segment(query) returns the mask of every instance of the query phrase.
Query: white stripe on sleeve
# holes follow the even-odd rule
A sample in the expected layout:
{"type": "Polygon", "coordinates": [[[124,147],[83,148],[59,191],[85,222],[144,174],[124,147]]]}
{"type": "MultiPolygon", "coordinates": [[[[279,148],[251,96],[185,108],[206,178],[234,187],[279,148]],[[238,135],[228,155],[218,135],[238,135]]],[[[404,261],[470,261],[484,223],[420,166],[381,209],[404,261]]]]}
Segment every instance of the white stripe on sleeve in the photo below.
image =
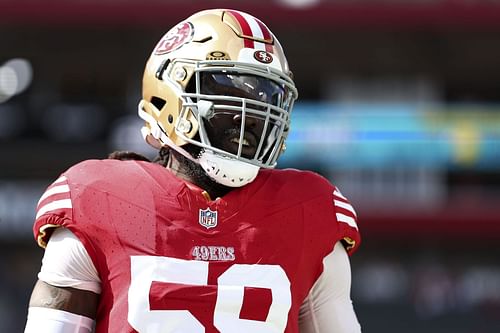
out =
{"type": "Polygon", "coordinates": [[[58,200],[50,202],[42,206],[38,210],[36,215],[36,219],[37,219],[44,214],[48,212],[60,209],[70,209],[72,208],[72,204],[71,199],[61,199],[63,200],[58,200]]]}
{"type": "Polygon", "coordinates": [[[52,195],[70,192],[69,187],[67,184],[63,184],[65,185],[61,185],[55,186],[49,189],[43,194],[38,202],[38,204],[47,198],[52,195]]]}
{"type": "Polygon", "coordinates": [[[338,197],[342,199],[346,200],[348,199],[344,196],[343,195],[337,188],[336,190],[334,190],[333,194],[338,197]]]}
{"type": "Polygon", "coordinates": [[[349,205],[349,203],[337,200],[334,200],[335,207],[336,206],[345,209],[351,212],[355,216],[357,217],[357,215],[354,209],[350,203],[349,205]]]}
{"type": "Polygon", "coordinates": [[[355,219],[353,217],[340,213],[336,213],[337,220],[340,222],[345,223],[356,229],[358,229],[355,219]]]}

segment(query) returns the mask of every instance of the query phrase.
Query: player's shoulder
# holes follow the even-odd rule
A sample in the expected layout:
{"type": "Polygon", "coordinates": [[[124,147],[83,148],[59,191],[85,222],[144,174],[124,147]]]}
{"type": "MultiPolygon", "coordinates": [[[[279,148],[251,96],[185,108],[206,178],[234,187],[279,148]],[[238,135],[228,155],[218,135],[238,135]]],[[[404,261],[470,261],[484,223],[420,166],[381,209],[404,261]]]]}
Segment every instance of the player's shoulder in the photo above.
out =
{"type": "Polygon", "coordinates": [[[109,194],[121,200],[130,200],[135,199],[134,194],[140,189],[149,188],[152,173],[160,173],[163,168],[157,164],[143,161],[136,161],[130,160],[124,161],[113,159],[104,159],[102,160],[87,160],[77,163],[66,170],[54,181],[49,185],[41,196],[37,204],[34,231],[35,237],[40,245],[44,246],[49,236],[48,230],[55,226],[66,226],[74,223],[74,211],[80,211],[83,205],[94,206],[109,194]]]}
{"type": "Polygon", "coordinates": [[[88,185],[105,181],[106,183],[139,181],[146,175],[145,170],[159,167],[157,164],[143,161],[127,160],[125,161],[113,159],[90,159],[79,162],[67,169],[63,174],[69,183],[75,184],[88,185]]]}
{"type": "Polygon", "coordinates": [[[328,238],[327,244],[334,243],[339,240],[345,244],[347,250],[351,255],[360,244],[360,235],[357,223],[357,214],[349,199],[342,193],[338,187],[333,184],[325,177],[315,172],[305,170],[289,169],[277,169],[273,170],[264,171],[263,176],[267,176],[267,190],[276,193],[281,193],[278,197],[278,201],[286,201],[293,204],[298,203],[307,211],[307,214],[313,223],[307,223],[311,234],[316,236],[321,234],[328,238]],[[329,238],[332,234],[333,229],[333,240],[329,238]],[[336,222],[332,224],[332,219],[336,222]]]}
{"type": "Polygon", "coordinates": [[[304,194],[317,196],[323,194],[331,194],[335,189],[332,183],[325,177],[315,172],[307,170],[302,170],[290,168],[285,169],[273,169],[264,171],[264,175],[267,176],[267,181],[271,183],[273,187],[283,189],[290,193],[293,192],[298,192],[304,194]]]}
{"type": "Polygon", "coordinates": [[[63,174],[70,175],[76,175],[83,174],[88,177],[90,176],[103,177],[109,176],[105,173],[112,171],[121,173],[125,173],[130,172],[135,169],[137,164],[136,161],[124,161],[113,159],[91,159],[87,160],[84,160],[73,165],[66,170],[63,174]]]}

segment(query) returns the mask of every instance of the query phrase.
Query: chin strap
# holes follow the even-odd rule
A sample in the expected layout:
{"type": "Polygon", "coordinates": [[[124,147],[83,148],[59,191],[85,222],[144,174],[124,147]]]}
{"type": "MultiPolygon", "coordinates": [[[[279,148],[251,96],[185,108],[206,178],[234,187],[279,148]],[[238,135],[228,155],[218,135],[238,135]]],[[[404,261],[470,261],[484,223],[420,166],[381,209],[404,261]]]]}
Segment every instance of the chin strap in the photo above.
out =
{"type": "Polygon", "coordinates": [[[202,167],[209,177],[218,183],[230,187],[241,187],[253,181],[256,177],[260,169],[259,167],[243,162],[216,154],[209,150],[205,150],[197,161],[202,167]]]}

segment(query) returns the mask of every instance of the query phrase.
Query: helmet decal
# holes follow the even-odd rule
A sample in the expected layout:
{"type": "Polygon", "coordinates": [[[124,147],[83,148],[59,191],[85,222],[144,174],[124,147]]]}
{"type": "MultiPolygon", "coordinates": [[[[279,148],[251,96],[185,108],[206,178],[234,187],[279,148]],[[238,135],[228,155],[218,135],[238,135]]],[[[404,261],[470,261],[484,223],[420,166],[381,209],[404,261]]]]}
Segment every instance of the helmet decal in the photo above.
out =
{"type": "Polygon", "coordinates": [[[207,55],[206,60],[229,60],[229,56],[225,52],[221,51],[212,51],[207,55]]]}
{"type": "Polygon", "coordinates": [[[254,52],[254,58],[258,61],[265,64],[270,64],[273,60],[271,53],[262,50],[258,50],[254,52]]]}
{"type": "Polygon", "coordinates": [[[167,32],[159,42],[154,50],[154,54],[159,55],[165,54],[175,50],[179,48],[186,43],[192,40],[194,33],[193,25],[189,22],[181,22],[173,28],[167,32]]]}

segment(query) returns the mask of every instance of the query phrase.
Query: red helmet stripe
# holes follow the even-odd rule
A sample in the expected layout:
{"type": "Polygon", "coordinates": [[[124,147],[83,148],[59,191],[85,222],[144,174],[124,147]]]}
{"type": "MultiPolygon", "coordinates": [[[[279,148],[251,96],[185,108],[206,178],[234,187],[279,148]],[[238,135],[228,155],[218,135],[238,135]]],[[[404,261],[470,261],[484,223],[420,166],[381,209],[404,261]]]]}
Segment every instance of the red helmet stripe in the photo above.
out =
{"type": "MultiPolygon", "coordinates": [[[[269,30],[260,20],[256,19],[256,21],[260,28],[262,33],[265,40],[272,40],[271,34],[269,30]]],[[[273,48],[271,44],[266,43],[265,46],[267,52],[272,53],[273,53],[273,48]]]]}
{"type": "MultiPolygon", "coordinates": [[[[229,13],[231,13],[238,22],[241,28],[244,35],[253,37],[253,33],[249,24],[246,20],[239,12],[230,9],[229,13]]],[[[250,39],[244,38],[244,46],[247,48],[254,48],[254,41],[250,39]]]]}

